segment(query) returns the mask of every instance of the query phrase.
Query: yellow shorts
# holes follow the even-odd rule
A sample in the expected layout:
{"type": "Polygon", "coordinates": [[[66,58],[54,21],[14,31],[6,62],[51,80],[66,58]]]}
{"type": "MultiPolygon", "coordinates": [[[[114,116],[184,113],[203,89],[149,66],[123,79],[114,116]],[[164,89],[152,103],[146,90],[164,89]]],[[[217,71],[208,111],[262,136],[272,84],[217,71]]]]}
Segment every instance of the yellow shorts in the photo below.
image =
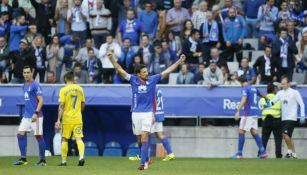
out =
{"type": "Polygon", "coordinates": [[[67,139],[71,139],[71,136],[74,136],[76,138],[82,138],[83,136],[83,125],[81,124],[63,124],[62,133],[62,137],[67,139]]]}

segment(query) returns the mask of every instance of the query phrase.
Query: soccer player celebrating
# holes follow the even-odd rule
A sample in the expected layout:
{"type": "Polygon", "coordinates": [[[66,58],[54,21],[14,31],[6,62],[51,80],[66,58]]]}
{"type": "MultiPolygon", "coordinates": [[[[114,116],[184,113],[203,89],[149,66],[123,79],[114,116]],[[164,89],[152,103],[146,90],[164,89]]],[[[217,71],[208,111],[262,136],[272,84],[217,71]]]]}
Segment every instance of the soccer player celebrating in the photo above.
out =
{"type": "Polygon", "coordinates": [[[272,100],[270,105],[274,105],[276,102],[280,101],[281,105],[282,119],[282,131],[283,137],[287,145],[288,149],[287,153],[285,157],[288,158],[297,158],[297,156],[295,152],[294,142],[292,138],[292,134],[297,123],[296,124],[298,116],[297,118],[298,104],[300,107],[300,124],[304,124],[305,122],[305,108],[304,103],[300,94],[297,90],[291,88],[290,85],[289,80],[287,77],[283,77],[281,81],[282,90],[278,92],[274,99],[272,100]]]}
{"type": "Polygon", "coordinates": [[[148,137],[152,126],[154,122],[155,102],[155,91],[156,85],[160,80],[168,77],[170,73],[174,71],[180,64],[184,62],[186,58],[185,55],[181,55],[179,60],[175,63],[169,67],[160,74],[149,76],[148,70],[145,65],[138,65],[135,70],[136,76],[128,74],[114,59],[112,53],[108,53],[107,55],[116,70],[120,76],[129,81],[132,87],[132,116],[133,132],[142,143],[141,148],[141,159],[140,163],[139,170],[143,170],[147,168],[145,164],[148,157],[149,144],[148,143],[148,137]]]}
{"type": "Polygon", "coordinates": [[[65,87],[61,88],[59,96],[59,100],[58,119],[55,124],[55,128],[58,129],[61,127],[61,118],[62,120],[62,155],[61,153],[62,159],[62,163],[58,166],[66,166],[67,164],[66,162],[68,150],[68,140],[73,136],[76,140],[77,145],[79,153],[79,161],[78,166],[83,166],[85,162],[84,159],[84,144],[82,140],[83,135],[82,112],[85,106],[85,99],[83,89],[78,85],[74,84],[74,76],[73,72],[69,72],[65,74],[64,79],[66,83],[65,87]]]}
{"type": "Polygon", "coordinates": [[[31,132],[33,129],[39,147],[39,151],[40,161],[35,165],[42,166],[46,166],[45,153],[46,145],[43,136],[43,115],[41,111],[44,102],[42,94],[42,90],[39,83],[33,80],[33,74],[31,68],[28,66],[23,66],[23,74],[25,81],[23,88],[25,104],[25,111],[23,117],[19,126],[17,135],[19,148],[20,149],[21,157],[14,165],[27,165],[28,163],[26,158],[27,140],[27,132],[31,132]]]}
{"type": "Polygon", "coordinates": [[[255,140],[260,152],[259,158],[267,158],[267,154],[262,142],[262,140],[258,134],[257,135],[258,125],[258,121],[257,117],[258,113],[258,100],[259,102],[258,96],[260,96],[266,99],[268,99],[254,87],[251,85],[249,85],[247,78],[243,75],[238,79],[241,84],[242,88],[242,98],[239,106],[236,113],[235,114],[235,119],[238,120],[240,119],[240,114],[241,109],[244,107],[244,115],[240,120],[239,133],[238,147],[238,151],[234,156],[230,157],[234,159],[237,158],[243,158],[243,153],[242,155],[245,138],[245,133],[250,131],[255,140]]]}
{"type": "MultiPolygon", "coordinates": [[[[157,138],[161,141],[165,149],[166,149],[167,155],[162,161],[169,161],[174,159],[175,157],[174,153],[173,153],[169,142],[167,138],[167,137],[164,136],[163,131],[163,122],[165,118],[164,113],[164,105],[162,91],[160,88],[157,88],[156,91],[156,105],[155,118],[155,122],[153,126],[152,125],[151,133],[155,133],[157,138]]],[[[129,160],[140,160],[140,158],[138,154],[137,156],[133,157],[129,157],[129,160]]],[[[141,145],[140,139],[139,141],[138,139],[138,144],[141,145]]],[[[149,138],[149,144],[150,142],[150,136],[149,138]]]]}

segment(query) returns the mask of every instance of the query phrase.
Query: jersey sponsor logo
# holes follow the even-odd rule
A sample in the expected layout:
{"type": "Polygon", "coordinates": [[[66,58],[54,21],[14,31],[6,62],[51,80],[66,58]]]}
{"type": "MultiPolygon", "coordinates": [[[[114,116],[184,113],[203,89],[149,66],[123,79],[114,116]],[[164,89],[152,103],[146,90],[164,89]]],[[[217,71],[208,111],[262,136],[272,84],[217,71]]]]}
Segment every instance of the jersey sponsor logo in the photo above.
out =
{"type": "Polygon", "coordinates": [[[25,92],[24,95],[24,99],[26,100],[30,100],[29,97],[29,96],[28,92],[25,92]]]}
{"type": "Polygon", "coordinates": [[[147,86],[145,85],[142,85],[138,86],[138,93],[147,93],[147,86]]]}
{"type": "Polygon", "coordinates": [[[287,105],[288,103],[288,101],[287,100],[283,100],[282,103],[282,104],[287,105]]]}

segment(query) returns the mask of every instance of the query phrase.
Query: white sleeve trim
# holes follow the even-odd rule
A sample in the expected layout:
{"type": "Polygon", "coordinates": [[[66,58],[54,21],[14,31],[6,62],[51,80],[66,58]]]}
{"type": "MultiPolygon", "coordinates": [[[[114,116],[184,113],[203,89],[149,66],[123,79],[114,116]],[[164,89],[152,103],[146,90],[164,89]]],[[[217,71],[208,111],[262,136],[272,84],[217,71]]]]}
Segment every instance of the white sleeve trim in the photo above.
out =
{"type": "Polygon", "coordinates": [[[130,81],[131,77],[131,74],[126,74],[128,75],[124,78],[128,81],[130,81]]]}

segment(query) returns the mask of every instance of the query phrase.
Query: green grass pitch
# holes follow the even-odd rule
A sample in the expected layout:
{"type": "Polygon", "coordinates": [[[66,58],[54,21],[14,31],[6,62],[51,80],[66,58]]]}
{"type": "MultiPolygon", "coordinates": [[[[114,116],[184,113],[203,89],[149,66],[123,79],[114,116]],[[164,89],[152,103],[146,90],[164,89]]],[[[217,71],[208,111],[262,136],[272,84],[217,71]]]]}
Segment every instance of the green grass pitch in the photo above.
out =
{"type": "Polygon", "coordinates": [[[141,172],[137,170],[138,162],[130,161],[125,157],[121,158],[91,157],[86,157],[86,163],[84,167],[78,167],[76,166],[78,159],[77,157],[68,157],[68,167],[58,167],[57,165],[60,161],[60,157],[48,157],[47,160],[48,165],[44,167],[40,167],[34,166],[38,158],[36,157],[29,157],[28,160],[29,164],[25,166],[17,166],[11,165],[19,158],[15,157],[0,157],[0,175],[132,175],[136,174],[153,175],[276,175],[302,175],[307,174],[307,160],[300,159],[296,160],[292,160],[280,159],[282,160],[272,159],[261,160],[255,159],[244,159],[240,160],[220,159],[194,158],[178,158],[169,162],[162,162],[161,159],[154,158],[152,166],[147,170],[141,172]]]}

